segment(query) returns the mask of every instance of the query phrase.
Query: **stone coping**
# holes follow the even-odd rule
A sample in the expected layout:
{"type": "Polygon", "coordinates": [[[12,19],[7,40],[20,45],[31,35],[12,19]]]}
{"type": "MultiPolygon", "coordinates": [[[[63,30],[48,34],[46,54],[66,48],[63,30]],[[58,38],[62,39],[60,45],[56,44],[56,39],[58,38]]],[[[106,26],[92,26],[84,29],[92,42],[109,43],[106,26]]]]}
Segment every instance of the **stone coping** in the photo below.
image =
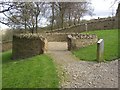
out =
{"type": "Polygon", "coordinates": [[[34,34],[28,33],[30,34],[16,34],[12,36],[15,37],[20,38],[23,39],[21,38],[32,39],[43,39],[44,37],[40,34],[34,34]]]}

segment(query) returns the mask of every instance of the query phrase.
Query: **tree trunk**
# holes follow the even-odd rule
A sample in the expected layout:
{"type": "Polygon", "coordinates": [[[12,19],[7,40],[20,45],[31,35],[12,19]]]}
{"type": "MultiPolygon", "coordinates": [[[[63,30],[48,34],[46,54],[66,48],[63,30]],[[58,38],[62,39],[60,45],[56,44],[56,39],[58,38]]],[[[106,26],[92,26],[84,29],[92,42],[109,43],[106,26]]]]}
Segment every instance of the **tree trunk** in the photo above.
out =
{"type": "Polygon", "coordinates": [[[25,22],[24,27],[25,25],[25,32],[27,29],[27,25],[26,16],[25,18],[25,22]]]}
{"type": "Polygon", "coordinates": [[[71,26],[71,20],[70,9],[69,10],[69,17],[68,15],[69,19],[69,22],[68,20],[69,24],[68,22],[69,26],[71,26]]]}
{"type": "Polygon", "coordinates": [[[33,23],[32,30],[32,35],[34,33],[35,27],[33,23]]]}
{"type": "Polygon", "coordinates": [[[80,17],[78,17],[78,25],[80,22],[80,17]]]}
{"type": "Polygon", "coordinates": [[[32,33],[33,35],[34,32],[34,26],[33,24],[32,33]]]}
{"type": "Polygon", "coordinates": [[[54,20],[54,2],[52,2],[52,20],[51,24],[52,22],[51,29],[52,30],[53,30],[54,20]]]}
{"type": "Polygon", "coordinates": [[[27,13],[26,15],[27,11],[26,12],[27,8],[26,3],[25,5],[24,15],[25,19],[25,25],[24,23],[25,33],[27,30],[27,13]]]}
{"type": "Polygon", "coordinates": [[[38,16],[36,14],[36,21],[35,25],[36,23],[36,29],[35,27],[36,30],[36,34],[38,31],[38,16]]]}
{"type": "Polygon", "coordinates": [[[62,19],[61,24],[62,29],[64,26],[64,14],[62,12],[61,17],[61,21],[62,19]]]}
{"type": "Polygon", "coordinates": [[[74,19],[74,25],[76,25],[76,21],[77,17],[75,14],[74,19]]]}
{"type": "Polygon", "coordinates": [[[74,25],[76,25],[76,18],[74,18],[74,25]]]}
{"type": "Polygon", "coordinates": [[[59,8],[60,12],[61,24],[61,28],[65,27],[63,26],[64,22],[64,8],[65,10],[64,6],[63,2],[61,3],[59,8]]]}
{"type": "Polygon", "coordinates": [[[34,32],[32,31],[34,31],[32,27],[31,31],[32,35],[34,32]]]}

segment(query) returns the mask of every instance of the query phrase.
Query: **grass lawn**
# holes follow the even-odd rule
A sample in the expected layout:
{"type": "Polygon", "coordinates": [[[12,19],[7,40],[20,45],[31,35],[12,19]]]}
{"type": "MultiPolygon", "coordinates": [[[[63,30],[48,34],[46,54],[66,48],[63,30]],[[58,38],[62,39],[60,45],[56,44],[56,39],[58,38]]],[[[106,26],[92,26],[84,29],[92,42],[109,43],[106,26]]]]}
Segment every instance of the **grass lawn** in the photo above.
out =
{"type": "MultiPolygon", "coordinates": [[[[104,39],[104,58],[106,61],[110,61],[114,59],[118,58],[118,30],[100,30],[96,31],[93,31],[87,32],[91,34],[95,34],[99,37],[97,38],[100,38],[104,39]]],[[[94,61],[96,61],[96,54],[97,48],[97,44],[95,44],[90,46],[82,48],[81,48],[78,50],[72,51],[73,54],[81,60],[94,61]]]]}
{"type": "Polygon", "coordinates": [[[46,55],[42,54],[44,55],[33,56],[35,57],[25,59],[17,60],[11,60],[12,52],[13,51],[7,51],[2,54],[2,61],[3,59],[2,64],[3,62],[2,71],[2,87],[5,88],[58,88],[59,79],[57,75],[56,69],[52,59],[46,55]]]}

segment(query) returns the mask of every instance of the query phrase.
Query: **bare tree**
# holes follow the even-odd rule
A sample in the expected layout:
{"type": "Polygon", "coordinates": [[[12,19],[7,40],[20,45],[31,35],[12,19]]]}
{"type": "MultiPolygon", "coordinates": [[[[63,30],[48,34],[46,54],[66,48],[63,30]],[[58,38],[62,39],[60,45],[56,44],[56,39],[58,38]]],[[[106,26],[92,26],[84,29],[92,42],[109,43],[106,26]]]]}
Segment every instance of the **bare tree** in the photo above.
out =
{"type": "Polygon", "coordinates": [[[44,14],[45,12],[44,2],[35,2],[34,5],[35,3],[34,11],[35,15],[35,19],[36,23],[35,22],[36,26],[35,25],[36,29],[35,27],[36,30],[36,34],[38,30],[38,22],[39,16],[40,14],[44,14]]]}
{"type": "MultiPolygon", "coordinates": [[[[1,21],[2,23],[7,25],[10,26],[14,27],[15,28],[23,28],[23,26],[25,30],[29,30],[27,29],[31,30],[31,31],[33,34],[35,30],[37,34],[38,26],[38,25],[40,18],[41,18],[43,13],[45,12],[43,7],[44,3],[42,2],[11,2],[11,4],[9,4],[13,7],[14,5],[14,8],[10,9],[7,11],[5,11],[6,10],[4,6],[3,8],[4,10],[4,12],[2,9],[2,13],[5,15],[6,19],[6,21],[5,18],[1,18],[4,19],[4,21],[1,21]]],[[[2,6],[7,5],[5,4],[7,3],[2,3],[2,6]]]]}
{"type": "Polygon", "coordinates": [[[14,5],[8,2],[0,2],[0,13],[2,13],[12,10],[14,7],[14,5]]]}
{"type": "Polygon", "coordinates": [[[68,24],[70,27],[72,24],[77,25],[75,24],[80,23],[80,18],[84,16],[86,14],[91,14],[92,16],[92,9],[90,7],[90,3],[86,2],[53,2],[49,3],[41,2],[20,2],[0,3],[0,7],[2,7],[2,10],[1,8],[0,13],[4,14],[5,17],[1,18],[0,22],[7,25],[11,27],[17,28],[21,28],[25,30],[29,30],[33,33],[36,32],[37,34],[38,30],[39,24],[41,20],[41,18],[45,18],[49,21],[51,26],[51,30],[57,26],[58,28],[62,28],[68,24]]]}
{"type": "Polygon", "coordinates": [[[53,30],[54,23],[55,17],[55,2],[51,2],[52,14],[52,18],[51,22],[52,26],[51,24],[51,30],[53,30]]]}
{"type": "Polygon", "coordinates": [[[71,2],[69,3],[68,4],[67,9],[65,13],[65,18],[68,18],[65,20],[68,20],[68,24],[70,27],[71,24],[71,20],[75,26],[77,23],[80,23],[80,18],[87,14],[92,15],[92,13],[93,9],[91,8],[90,3],[86,2],[71,2]]]}

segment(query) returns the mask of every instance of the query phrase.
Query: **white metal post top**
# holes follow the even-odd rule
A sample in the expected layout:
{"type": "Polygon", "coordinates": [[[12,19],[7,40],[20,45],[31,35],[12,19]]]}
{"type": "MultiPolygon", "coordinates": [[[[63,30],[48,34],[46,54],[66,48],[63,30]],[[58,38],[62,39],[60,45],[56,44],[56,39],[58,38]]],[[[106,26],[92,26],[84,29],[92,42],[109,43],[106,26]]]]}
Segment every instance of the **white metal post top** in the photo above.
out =
{"type": "Polygon", "coordinates": [[[100,39],[97,43],[101,43],[103,40],[104,39],[100,39]]]}

